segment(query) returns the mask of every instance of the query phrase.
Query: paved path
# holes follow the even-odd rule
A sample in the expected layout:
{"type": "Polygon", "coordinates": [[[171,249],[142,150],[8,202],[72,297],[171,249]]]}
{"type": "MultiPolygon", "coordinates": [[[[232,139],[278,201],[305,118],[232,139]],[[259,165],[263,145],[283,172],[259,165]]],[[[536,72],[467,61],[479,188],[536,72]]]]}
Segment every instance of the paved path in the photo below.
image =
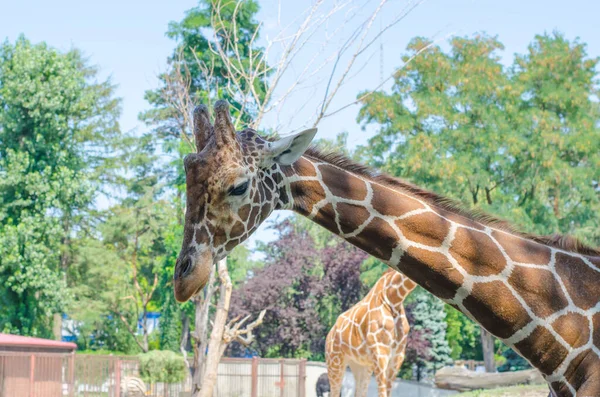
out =
{"type": "MultiPolygon", "coordinates": [[[[457,392],[453,391],[438,389],[428,385],[416,382],[399,380],[394,383],[391,395],[394,397],[444,397],[457,394],[457,392]]],[[[342,397],[354,397],[354,379],[352,373],[348,370],[344,378],[342,393],[342,397]]],[[[369,385],[368,393],[368,397],[377,397],[377,384],[373,376],[369,385]]]]}

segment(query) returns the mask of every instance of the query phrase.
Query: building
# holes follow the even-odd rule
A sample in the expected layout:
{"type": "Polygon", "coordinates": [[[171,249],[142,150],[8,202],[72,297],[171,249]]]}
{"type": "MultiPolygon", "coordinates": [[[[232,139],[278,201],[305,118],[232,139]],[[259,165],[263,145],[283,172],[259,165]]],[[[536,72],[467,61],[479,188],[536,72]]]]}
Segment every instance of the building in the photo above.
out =
{"type": "Polygon", "coordinates": [[[64,385],[68,385],[70,377],[74,375],[65,369],[73,368],[74,353],[77,347],[74,343],[70,343],[38,338],[33,338],[7,334],[0,334],[0,397],[19,396],[53,397],[63,395],[64,385]]]}

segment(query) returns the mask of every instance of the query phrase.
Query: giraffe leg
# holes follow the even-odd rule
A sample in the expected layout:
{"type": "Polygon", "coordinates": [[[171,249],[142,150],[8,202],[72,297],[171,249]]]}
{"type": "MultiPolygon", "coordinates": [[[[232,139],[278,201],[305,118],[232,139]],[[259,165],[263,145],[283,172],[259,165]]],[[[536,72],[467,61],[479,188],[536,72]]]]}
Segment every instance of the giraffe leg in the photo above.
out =
{"type": "Polygon", "coordinates": [[[388,383],[391,385],[388,381],[388,368],[390,365],[390,357],[387,355],[378,355],[377,359],[377,363],[374,369],[375,377],[377,382],[378,388],[378,397],[390,397],[391,386],[388,390],[388,383]]]}
{"type": "Polygon", "coordinates": [[[386,384],[388,396],[391,396],[391,392],[394,382],[402,364],[404,360],[404,351],[401,353],[397,354],[391,361],[388,366],[388,370],[386,376],[386,384]]]}
{"type": "Polygon", "coordinates": [[[330,387],[329,397],[340,397],[341,390],[343,379],[344,374],[347,364],[343,354],[336,352],[329,352],[326,356],[327,367],[327,371],[330,387]]]}
{"type": "Polygon", "coordinates": [[[368,367],[352,362],[350,362],[349,365],[351,369],[355,379],[355,397],[367,397],[368,387],[372,370],[368,367]]]}

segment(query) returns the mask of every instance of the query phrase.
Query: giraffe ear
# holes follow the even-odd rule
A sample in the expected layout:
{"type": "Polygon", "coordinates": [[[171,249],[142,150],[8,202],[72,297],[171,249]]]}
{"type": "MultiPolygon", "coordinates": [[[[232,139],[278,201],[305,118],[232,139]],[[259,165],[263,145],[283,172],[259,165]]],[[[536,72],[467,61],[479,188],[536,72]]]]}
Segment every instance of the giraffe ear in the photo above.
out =
{"type": "Polygon", "coordinates": [[[300,132],[300,133],[286,137],[274,142],[271,142],[269,146],[269,152],[274,162],[283,165],[290,165],[300,158],[309,146],[317,131],[317,128],[312,128],[300,132]]]}

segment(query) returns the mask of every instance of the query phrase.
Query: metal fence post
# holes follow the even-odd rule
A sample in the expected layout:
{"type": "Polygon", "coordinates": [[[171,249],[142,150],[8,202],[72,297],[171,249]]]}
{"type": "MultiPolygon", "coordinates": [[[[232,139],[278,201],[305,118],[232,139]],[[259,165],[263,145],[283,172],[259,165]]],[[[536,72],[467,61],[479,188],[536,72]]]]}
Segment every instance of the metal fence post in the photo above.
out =
{"type": "Polygon", "coordinates": [[[35,356],[33,353],[30,357],[30,375],[29,384],[30,382],[29,393],[30,397],[34,397],[34,393],[35,373],[35,356]]]}
{"type": "Polygon", "coordinates": [[[306,365],[307,361],[306,359],[302,359],[299,364],[298,379],[298,397],[305,397],[306,391],[306,365]]]}
{"type": "Polygon", "coordinates": [[[117,358],[115,361],[115,397],[119,397],[120,395],[121,374],[121,360],[117,358]]]}
{"type": "Polygon", "coordinates": [[[257,356],[252,358],[251,373],[251,397],[258,397],[258,360],[257,356]]]}
{"type": "Polygon", "coordinates": [[[74,376],[75,362],[75,352],[73,351],[70,355],[68,362],[69,364],[69,395],[70,397],[74,397],[75,393],[75,380],[74,376]]]}
{"type": "Polygon", "coordinates": [[[284,360],[282,359],[280,359],[280,384],[280,397],[284,397],[285,386],[284,369],[284,360]]]}

